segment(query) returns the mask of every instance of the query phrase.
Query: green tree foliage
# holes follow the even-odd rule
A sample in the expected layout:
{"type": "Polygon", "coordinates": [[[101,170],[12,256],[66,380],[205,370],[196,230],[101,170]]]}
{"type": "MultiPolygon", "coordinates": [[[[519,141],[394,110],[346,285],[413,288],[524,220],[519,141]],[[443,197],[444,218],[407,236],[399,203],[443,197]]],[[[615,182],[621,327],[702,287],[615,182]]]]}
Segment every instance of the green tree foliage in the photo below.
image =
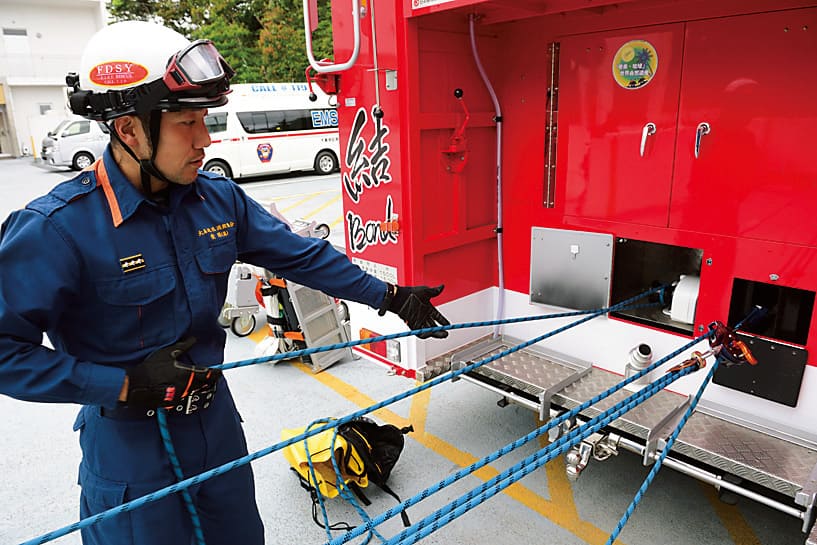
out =
{"type": "MultiPolygon", "coordinates": [[[[302,81],[306,78],[304,72],[308,64],[305,49],[302,2],[298,0],[275,0],[264,15],[258,44],[268,69],[265,74],[268,79],[276,81],[302,81]]],[[[313,52],[317,60],[332,56],[331,12],[329,1],[319,2],[319,25],[312,37],[313,52]]]]}
{"type": "MultiPolygon", "coordinates": [[[[108,9],[113,21],[132,20],[149,20],[161,23],[192,39],[207,38],[213,40],[224,57],[237,72],[234,83],[273,81],[304,81],[304,72],[308,62],[305,51],[302,0],[109,0],[108,9]]],[[[319,0],[319,26],[313,34],[313,51],[317,59],[332,56],[331,22],[330,0],[319,0]]]]}

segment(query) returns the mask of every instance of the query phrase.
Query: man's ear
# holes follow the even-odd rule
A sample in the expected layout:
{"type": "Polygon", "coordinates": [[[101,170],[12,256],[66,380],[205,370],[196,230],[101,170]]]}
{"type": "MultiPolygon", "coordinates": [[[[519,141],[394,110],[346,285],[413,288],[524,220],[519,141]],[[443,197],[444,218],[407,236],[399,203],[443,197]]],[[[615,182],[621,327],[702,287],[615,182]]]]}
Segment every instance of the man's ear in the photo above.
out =
{"type": "Polygon", "coordinates": [[[146,136],[141,123],[137,117],[132,115],[127,115],[114,119],[113,126],[122,142],[133,150],[138,153],[138,151],[146,140],[146,136]]]}

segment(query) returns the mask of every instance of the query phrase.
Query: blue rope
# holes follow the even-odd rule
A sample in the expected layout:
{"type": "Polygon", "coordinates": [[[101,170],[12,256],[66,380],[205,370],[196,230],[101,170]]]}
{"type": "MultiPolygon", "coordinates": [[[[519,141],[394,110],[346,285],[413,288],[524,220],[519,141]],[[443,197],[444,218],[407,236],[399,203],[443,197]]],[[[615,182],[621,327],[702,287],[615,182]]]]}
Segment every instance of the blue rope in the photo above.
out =
{"type": "MultiPolygon", "coordinates": [[[[631,298],[606,309],[591,311],[582,311],[559,314],[564,315],[582,315],[590,313],[587,317],[569,324],[526,342],[501,352],[493,356],[467,366],[459,370],[448,373],[397,396],[401,399],[405,398],[474,369],[478,367],[506,356],[551,336],[578,325],[607,312],[611,309],[624,308],[631,302],[664,287],[651,290],[642,295],[631,298]]],[[[343,489],[347,487],[337,465],[332,457],[333,464],[336,474],[336,481],[338,485],[338,489],[342,496],[350,502],[360,515],[365,524],[357,528],[364,528],[356,534],[359,535],[366,531],[370,532],[365,542],[368,543],[374,533],[384,543],[384,538],[374,530],[374,525],[366,513],[349,494],[345,494],[343,489]]],[[[322,426],[316,433],[333,427],[332,450],[334,449],[338,427],[356,417],[354,414],[348,416],[333,423],[322,426]]],[[[313,482],[318,482],[308,449],[307,439],[313,434],[305,433],[303,441],[313,482]]],[[[332,539],[329,528],[328,518],[322,496],[318,490],[317,496],[321,509],[328,538],[332,539]]],[[[358,341],[358,344],[376,342],[394,337],[392,334],[358,341]]],[[[433,331],[449,328],[456,328],[465,324],[455,324],[453,325],[418,330],[414,332],[433,331]]],[[[317,347],[315,351],[336,349],[343,346],[331,345],[323,347],[317,347]]],[[[491,324],[498,321],[489,322],[474,322],[469,325],[473,327],[491,324]]],[[[258,363],[259,359],[266,362],[266,358],[258,358],[254,360],[247,360],[247,365],[258,363]]],[[[360,416],[381,408],[376,404],[360,416]]],[[[297,353],[313,353],[308,349],[289,353],[290,356],[297,353]]],[[[536,318],[553,317],[557,315],[545,315],[536,318]]],[[[312,423],[307,429],[308,430],[321,420],[312,423]]],[[[404,336],[403,332],[395,335],[404,336]]]]}
{"type": "Polygon", "coordinates": [[[131,511],[175,493],[232,470],[297,442],[375,411],[444,382],[471,371],[480,366],[496,360],[609,312],[633,306],[633,302],[654,293],[664,290],[665,285],[647,291],[609,307],[588,311],[581,311],[485,322],[476,322],[422,329],[302,350],[214,366],[213,368],[229,369],[284,359],[289,359],[320,352],[430,332],[504,323],[513,323],[559,317],[586,315],[586,317],[575,321],[484,360],[447,373],[410,390],[299,435],[242,457],[174,484],[50,532],[21,544],[22,545],[40,545],[124,513],[131,511]]]}
{"type": "MultiPolygon", "coordinates": [[[[312,461],[307,440],[308,440],[308,435],[303,441],[309,469],[310,476],[314,484],[315,490],[321,506],[324,523],[327,533],[331,534],[330,524],[328,518],[322,499],[322,495],[319,488],[320,483],[316,474],[312,461]]],[[[311,422],[306,428],[304,432],[309,432],[315,425],[328,423],[331,421],[324,419],[311,422]]],[[[330,457],[334,458],[334,449],[332,448],[330,452],[330,457]]]]}
{"type": "MultiPolygon", "coordinates": [[[[584,322],[612,309],[625,308],[629,302],[639,299],[657,290],[663,290],[663,287],[659,287],[605,309],[594,311],[580,311],[579,314],[591,313],[595,315],[570,324],[512,348],[501,352],[496,355],[474,363],[450,375],[453,377],[501,358],[564,330],[584,322]]],[[[364,543],[368,543],[375,534],[383,543],[387,542],[374,528],[379,523],[374,523],[363,508],[359,505],[348,488],[333,455],[332,464],[335,471],[337,487],[339,492],[343,498],[350,502],[359,514],[364,524],[354,529],[355,537],[361,535],[364,531],[369,533],[364,543]]],[[[331,532],[322,495],[318,492],[317,496],[321,508],[328,540],[332,540],[331,532]]],[[[311,476],[314,483],[318,482],[309,452],[307,439],[303,440],[311,476]]],[[[331,452],[334,452],[339,423],[335,423],[331,444],[331,452]]],[[[658,366],[663,362],[656,362],[653,367],[644,370],[643,374],[658,366]]],[[[412,395],[420,391],[422,387],[418,387],[414,390],[406,393],[412,395]]],[[[404,509],[400,509],[386,518],[391,518],[404,509]]],[[[366,342],[376,342],[375,338],[368,338],[366,342]]],[[[307,429],[311,428],[316,423],[324,421],[323,420],[313,422],[307,429]]],[[[450,377],[446,375],[440,379],[446,380],[450,377]]],[[[630,379],[635,380],[643,375],[639,375],[630,379]]],[[[654,306],[652,305],[636,305],[640,306],[654,306]]],[[[565,314],[576,315],[572,312],[565,314]]],[[[427,328],[433,330],[440,328],[427,328]]],[[[481,325],[486,323],[477,323],[481,325]]]]}
{"type": "Polygon", "coordinates": [[[661,292],[666,289],[666,285],[653,289],[609,307],[593,310],[575,311],[541,315],[530,317],[521,317],[498,320],[475,322],[469,322],[418,329],[328,345],[303,349],[245,360],[214,365],[210,368],[224,370],[289,359],[294,359],[313,354],[353,347],[361,345],[402,338],[428,333],[515,323],[588,315],[595,317],[611,312],[627,308],[632,309],[645,308],[659,305],[661,303],[652,303],[635,305],[630,303],[656,292],[661,292]]]}
{"type": "Polygon", "coordinates": [[[631,395],[581,426],[575,428],[561,438],[457,499],[426,517],[416,524],[390,539],[386,545],[412,544],[422,539],[506,488],[561,454],[582,440],[588,437],[643,402],[676,380],[694,371],[696,368],[689,367],[678,372],[665,375],[650,385],[631,395]]]}
{"type": "MultiPolygon", "coordinates": [[[[696,407],[705,389],[711,380],[720,362],[720,357],[716,357],[711,368],[676,428],[671,435],[656,462],[634,497],[624,514],[606,543],[606,545],[611,545],[621,532],[648,488],[657,474],[675,441],[696,407]]],[[[757,305],[732,329],[737,330],[742,327],[744,323],[750,322],[757,316],[767,311],[762,307],[757,305]]]]}
{"type": "MultiPolygon", "coordinates": [[[[366,511],[359,504],[342,478],[338,481],[340,484],[339,491],[346,500],[351,503],[361,517],[361,519],[369,528],[367,536],[362,545],[366,545],[376,536],[383,544],[387,541],[381,534],[376,531],[371,523],[371,519],[366,511]]],[[[334,451],[338,433],[337,425],[333,430],[331,448],[334,451]]],[[[337,476],[341,475],[336,458],[332,456],[332,464],[337,476]]],[[[330,540],[332,535],[327,533],[330,540]]]]}
{"type": "MultiPolygon", "coordinates": [[[[372,520],[372,526],[377,526],[442,489],[494,461],[508,453],[542,435],[564,422],[577,416],[583,411],[620,390],[629,384],[674,358],[708,337],[708,333],[696,338],[631,377],[620,382],[574,408],[556,417],[527,435],[503,447],[469,466],[458,471],[438,483],[427,488],[416,495],[387,510],[372,520]]],[[[357,528],[324,544],[327,545],[341,545],[360,535],[369,529],[368,524],[357,528]]]]}
{"type": "MultiPolygon", "coordinates": [[[[156,412],[157,419],[161,436],[175,475],[178,481],[184,480],[184,476],[170,436],[165,409],[159,408],[156,412]]],[[[195,505],[189,492],[186,488],[181,491],[186,508],[190,515],[195,538],[198,545],[206,545],[199,517],[195,505]]]]}
{"type": "Polygon", "coordinates": [[[650,485],[657,474],[675,441],[696,407],[705,389],[708,385],[713,375],[719,364],[720,358],[715,358],[714,363],[675,430],[670,437],[658,458],[628,507],[625,513],[610,536],[605,545],[612,545],[628,521],[647,489],[650,485]]]}

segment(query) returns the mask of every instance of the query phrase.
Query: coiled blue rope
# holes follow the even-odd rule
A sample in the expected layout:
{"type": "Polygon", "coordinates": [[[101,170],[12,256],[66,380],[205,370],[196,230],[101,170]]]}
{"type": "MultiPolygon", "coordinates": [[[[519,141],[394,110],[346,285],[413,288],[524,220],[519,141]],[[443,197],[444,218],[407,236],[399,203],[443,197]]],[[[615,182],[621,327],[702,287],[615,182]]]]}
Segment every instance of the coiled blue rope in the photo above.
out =
{"type": "Polygon", "coordinates": [[[297,442],[370,413],[470,371],[557,334],[612,311],[643,306],[632,304],[637,300],[665,290],[667,286],[659,286],[606,308],[584,311],[579,311],[483,322],[474,322],[427,328],[326,346],[310,348],[291,352],[219,365],[212,368],[229,369],[285,359],[290,359],[321,352],[431,332],[509,323],[525,322],[544,319],[586,315],[582,318],[484,360],[440,376],[413,389],[331,422],[315,428],[310,431],[247,455],[143,496],[22,543],[21,545],[40,545],[124,513],[131,511],[246,464],[297,442]]]}
{"type": "MultiPolygon", "coordinates": [[[[157,419],[161,436],[175,475],[177,480],[180,481],[184,479],[183,473],[171,439],[167,422],[166,410],[161,408],[156,411],[157,419]]],[[[199,517],[196,508],[189,491],[185,488],[181,492],[186,507],[190,515],[193,528],[194,535],[197,545],[206,545],[199,517]]]]}
{"type": "Polygon", "coordinates": [[[620,382],[574,408],[550,420],[543,426],[523,437],[503,447],[469,466],[458,471],[436,484],[425,489],[416,495],[387,510],[367,523],[335,539],[331,539],[324,545],[339,545],[347,543],[369,529],[369,524],[376,526],[397,515],[409,507],[416,504],[449,485],[459,480],[521,446],[537,438],[563,423],[575,417],[588,408],[611,395],[694,346],[709,336],[709,333],[699,336],[632,376],[620,382]]]}

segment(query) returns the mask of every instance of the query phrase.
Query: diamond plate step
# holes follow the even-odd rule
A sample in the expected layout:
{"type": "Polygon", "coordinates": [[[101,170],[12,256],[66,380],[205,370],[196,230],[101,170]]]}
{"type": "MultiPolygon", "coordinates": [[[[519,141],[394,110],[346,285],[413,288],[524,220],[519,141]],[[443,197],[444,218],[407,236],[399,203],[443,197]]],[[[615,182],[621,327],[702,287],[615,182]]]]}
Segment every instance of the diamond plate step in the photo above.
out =
{"type": "MultiPolygon", "coordinates": [[[[809,481],[809,477],[817,465],[817,450],[795,444],[701,412],[694,412],[674,445],[672,451],[794,499],[809,481]]],[[[544,392],[575,371],[574,367],[542,353],[527,348],[469,372],[469,377],[506,390],[536,403],[544,392]]],[[[687,397],[667,391],[662,391],[657,394],[613,423],[612,427],[638,438],[646,442],[651,429],[659,425],[666,415],[674,410],[687,397]]],[[[594,367],[591,372],[554,395],[551,402],[560,408],[571,409],[620,382],[620,376],[594,367]]],[[[450,369],[453,357],[484,343],[484,338],[429,361],[421,374],[425,380],[450,369]]],[[[631,392],[622,390],[584,411],[583,416],[592,418],[628,396],[631,392]]],[[[510,342],[496,342],[478,357],[474,356],[470,361],[477,361],[513,346],[510,342]]]]}

